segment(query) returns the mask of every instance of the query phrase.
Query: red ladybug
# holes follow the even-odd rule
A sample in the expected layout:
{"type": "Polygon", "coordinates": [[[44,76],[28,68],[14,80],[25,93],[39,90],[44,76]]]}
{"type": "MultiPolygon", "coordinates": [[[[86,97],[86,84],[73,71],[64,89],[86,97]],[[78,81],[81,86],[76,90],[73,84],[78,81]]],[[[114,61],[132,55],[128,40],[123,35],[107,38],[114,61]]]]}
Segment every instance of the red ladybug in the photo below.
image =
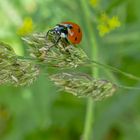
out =
{"type": "Polygon", "coordinates": [[[59,24],[58,24],[52,29],[47,32],[47,36],[49,32],[50,32],[59,36],[57,41],[56,42],[53,46],[56,45],[57,45],[57,44],[61,38],[67,39],[66,40],[66,41],[71,43],[74,44],[79,44],[81,42],[82,38],[82,32],[80,26],[78,24],[71,22],[63,22],[59,24]]]}

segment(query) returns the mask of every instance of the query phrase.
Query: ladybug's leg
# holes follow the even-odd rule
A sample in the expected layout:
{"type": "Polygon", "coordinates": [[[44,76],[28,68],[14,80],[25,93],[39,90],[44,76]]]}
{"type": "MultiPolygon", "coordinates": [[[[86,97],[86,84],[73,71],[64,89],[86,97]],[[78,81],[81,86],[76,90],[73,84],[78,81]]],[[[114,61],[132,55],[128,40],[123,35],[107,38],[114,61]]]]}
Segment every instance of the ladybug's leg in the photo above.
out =
{"type": "Polygon", "coordinates": [[[56,46],[59,42],[61,38],[60,36],[57,40],[52,46],[56,46]]]}
{"type": "Polygon", "coordinates": [[[66,37],[65,39],[66,43],[69,44],[70,44],[70,43],[66,37]]]}
{"type": "MultiPolygon", "coordinates": [[[[57,45],[61,38],[60,34],[57,40],[52,46],[53,46],[57,45]]],[[[46,38],[47,38],[50,32],[54,32],[54,29],[52,29],[48,30],[48,32],[46,34],[46,38]]]]}
{"type": "Polygon", "coordinates": [[[51,31],[54,31],[51,29],[49,30],[48,30],[45,36],[47,40],[47,38],[48,36],[51,31]]]}
{"type": "Polygon", "coordinates": [[[60,36],[55,43],[47,48],[47,52],[48,51],[53,47],[57,45],[61,38],[60,36]]]}
{"type": "MultiPolygon", "coordinates": [[[[47,47],[47,51],[51,50],[49,49],[51,48],[56,45],[57,45],[60,39],[61,39],[60,35],[59,37],[55,43],[54,44],[47,47]]],[[[45,37],[47,38],[45,39],[48,39],[49,33],[54,31],[54,29],[49,29],[51,30],[48,30],[45,37]]]]}
{"type": "Polygon", "coordinates": [[[70,54],[69,47],[70,43],[71,44],[68,40],[69,39],[65,38],[66,46],[64,49],[66,50],[64,51],[70,54]]]}

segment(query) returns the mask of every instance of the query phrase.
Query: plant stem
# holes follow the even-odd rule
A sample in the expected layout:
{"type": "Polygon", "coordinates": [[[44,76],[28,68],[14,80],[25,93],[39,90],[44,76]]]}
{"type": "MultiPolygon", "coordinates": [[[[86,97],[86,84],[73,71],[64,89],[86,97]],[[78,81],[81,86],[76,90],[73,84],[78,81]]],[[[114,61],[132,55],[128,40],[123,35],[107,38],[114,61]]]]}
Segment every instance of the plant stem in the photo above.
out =
{"type": "MultiPolygon", "coordinates": [[[[96,41],[96,38],[94,34],[93,27],[93,26],[90,21],[91,21],[90,16],[90,11],[89,9],[87,0],[81,0],[81,3],[83,10],[84,15],[85,13],[84,17],[85,25],[86,25],[89,36],[90,46],[92,49],[91,59],[97,61],[98,61],[98,49],[96,41]]],[[[93,99],[91,98],[90,97],[87,101],[87,107],[86,112],[85,123],[83,135],[82,140],[89,140],[91,139],[91,135],[93,131],[91,130],[93,130],[94,116],[94,109],[95,105],[93,99]]],[[[94,78],[98,78],[98,71],[97,67],[93,67],[95,68],[92,68],[92,74],[94,78]]]]}

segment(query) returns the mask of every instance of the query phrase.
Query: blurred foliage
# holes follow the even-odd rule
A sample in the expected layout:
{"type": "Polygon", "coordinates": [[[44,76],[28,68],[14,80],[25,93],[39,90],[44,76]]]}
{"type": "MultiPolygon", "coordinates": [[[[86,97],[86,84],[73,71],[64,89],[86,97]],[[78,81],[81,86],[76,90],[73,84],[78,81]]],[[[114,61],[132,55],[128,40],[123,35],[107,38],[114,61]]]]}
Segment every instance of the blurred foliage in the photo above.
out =
{"type": "MultiPolygon", "coordinates": [[[[67,94],[63,92],[59,92],[43,73],[36,82],[29,87],[17,88],[9,86],[0,86],[0,140],[45,140],[43,139],[52,140],[77,140],[81,138],[84,125],[85,110],[86,104],[85,99],[80,99],[70,94],[67,94]]],[[[102,63],[106,63],[119,68],[124,71],[140,76],[140,57],[139,53],[140,49],[140,32],[139,28],[140,20],[140,13],[139,9],[140,5],[140,0],[100,0],[92,1],[96,6],[92,5],[92,2],[87,0],[91,12],[90,19],[90,23],[92,24],[95,31],[100,52],[99,53],[99,59],[102,63]],[[98,25],[98,21],[100,16],[99,11],[104,12],[110,17],[118,16],[121,23],[120,27],[101,37],[97,29],[98,25]]],[[[34,32],[45,32],[56,24],[62,21],[72,21],[77,23],[82,27],[84,36],[82,43],[77,47],[82,47],[86,52],[88,56],[91,56],[91,47],[88,41],[90,37],[85,23],[86,18],[81,5],[81,0],[73,0],[69,1],[63,0],[55,1],[57,0],[23,0],[25,1],[17,0],[0,0],[0,40],[4,41],[11,45],[17,54],[21,55],[26,54],[27,47],[16,33],[24,24],[26,18],[30,17],[32,21],[34,32]]],[[[139,112],[140,104],[140,90],[128,90],[120,89],[114,96],[101,102],[96,102],[95,112],[95,122],[93,130],[93,138],[97,140],[140,140],[140,110],[139,112]]],[[[118,74],[114,74],[100,69],[100,77],[106,79],[112,80],[114,82],[118,82],[123,85],[140,86],[140,83],[137,83],[118,74]]],[[[91,75],[91,69],[82,67],[78,69],[91,75]]],[[[55,71],[46,68],[45,74],[48,71],[55,71]]]]}

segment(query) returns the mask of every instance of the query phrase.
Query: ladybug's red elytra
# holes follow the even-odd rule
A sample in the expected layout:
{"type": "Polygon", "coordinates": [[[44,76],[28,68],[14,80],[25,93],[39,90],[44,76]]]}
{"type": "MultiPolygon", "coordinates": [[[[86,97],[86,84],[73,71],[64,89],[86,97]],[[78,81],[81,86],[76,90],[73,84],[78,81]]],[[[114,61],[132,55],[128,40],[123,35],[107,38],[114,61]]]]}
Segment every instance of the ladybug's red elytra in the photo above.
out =
{"type": "Polygon", "coordinates": [[[46,36],[47,36],[49,32],[53,32],[52,33],[57,35],[59,36],[56,42],[53,46],[56,45],[57,45],[57,44],[61,38],[63,38],[68,42],[72,43],[73,44],[79,44],[81,42],[82,38],[82,32],[80,26],[78,24],[71,22],[63,22],[59,24],[58,24],[52,29],[48,31],[46,36]]]}

